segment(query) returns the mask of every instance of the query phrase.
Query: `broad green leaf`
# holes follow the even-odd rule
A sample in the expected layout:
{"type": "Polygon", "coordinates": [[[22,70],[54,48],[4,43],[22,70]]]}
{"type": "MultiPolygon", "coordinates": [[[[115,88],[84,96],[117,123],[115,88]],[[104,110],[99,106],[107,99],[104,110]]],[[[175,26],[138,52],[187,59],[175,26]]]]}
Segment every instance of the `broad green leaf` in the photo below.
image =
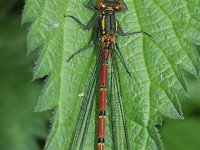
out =
{"type": "MultiPolygon", "coordinates": [[[[157,128],[154,126],[162,123],[161,117],[164,116],[175,119],[181,119],[183,118],[176,92],[187,93],[187,85],[181,71],[186,70],[197,77],[199,72],[199,56],[194,45],[200,44],[200,4],[199,0],[183,0],[177,1],[171,0],[126,0],[129,11],[117,14],[118,21],[126,32],[145,31],[152,35],[152,37],[142,34],[126,37],[122,37],[118,36],[118,43],[128,66],[133,78],[129,78],[122,64],[119,59],[119,62],[121,92],[128,133],[128,139],[131,149],[141,150],[146,149],[150,150],[163,149],[162,143],[157,128]]],[[[88,45],[92,35],[92,31],[86,31],[79,26],[75,21],[69,18],[64,18],[64,15],[72,15],[85,24],[88,24],[95,13],[84,6],[87,0],[27,0],[24,11],[23,18],[23,22],[33,21],[28,34],[28,52],[40,49],[40,54],[34,72],[34,79],[40,78],[48,75],[49,77],[43,90],[35,110],[40,111],[55,109],[54,121],[48,138],[46,144],[45,149],[50,150],[61,150],[68,149],[76,126],[76,121],[79,114],[82,97],[77,96],[85,91],[90,80],[91,71],[95,64],[98,48],[91,48],[77,56],[68,62],[67,59],[76,51],[86,45],[88,45]]],[[[83,149],[94,149],[94,140],[96,136],[95,125],[96,116],[94,108],[93,111],[83,149]]],[[[111,125],[107,120],[106,137],[106,150],[113,149],[110,125],[111,125]]],[[[124,142],[119,136],[118,140],[124,142]]],[[[77,147],[81,144],[77,142],[77,147]]]]}
{"type": "Polygon", "coordinates": [[[39,82],[31,83],[31,74],[30,63],[25,52],[26,50],[26,41],[25,28],[22,28],[20,21],[20,15],[13,16],[11,15],[4,18],[0,20],[0,42],[0,71],[1,69],[0,78],[0,130],[0,149],[3,150],[40,150],[37,139],[44,139],[47,134],[46,124],[48,116],[46,113],[41,114],[37,113],[33,113],[33,109],[39,95],[41,89],[41,85],[39,82]]]}
{"type": "Polygon", "coordinates": [[[161,136],[163,140],[163,144],[166,150],[178,150],[176,149],[186,150],[190,149],[191,150],[198,150],[200,146],[199,140],[200,136],[198,131],[200,130],[200,120],[199,116],[200,104],[200,95],[198,94],[200,89],[200,84],[196,81],[194,77],[188,74],[186,74],[187,78],[188,88],[191,95],[190,97],[187,97],[183,95],[182,94],[180,99],[182,103],[182,107],[184,114],[185,119],[183,120],[172,120],[166,119],[164,122],[162,127],[160,128],[161,136]]]}

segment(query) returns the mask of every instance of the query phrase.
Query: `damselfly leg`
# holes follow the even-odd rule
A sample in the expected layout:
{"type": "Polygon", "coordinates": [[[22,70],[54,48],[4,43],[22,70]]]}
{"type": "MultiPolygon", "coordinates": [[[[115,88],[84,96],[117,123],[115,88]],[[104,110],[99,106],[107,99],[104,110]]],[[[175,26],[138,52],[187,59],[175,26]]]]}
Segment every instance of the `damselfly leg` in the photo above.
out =
{"type": "Polygon", "coordinates": [[[129,70],[125,60],[124,59],[124,58],[117,43],[115,43],[115,46],[118,52],[116,52],[122,63],[126,71],[131,78],[131,72],[129,70]]]}
{"type": "Polygon", "coordinates": [[[100,11],[92,4],[92,0],[90,0],[90,1],[86,3],[86,7],[91,9],[95,11],[100,11]]]}
{"type": "Polygon", "coordinates": [[[123,30],[119,23],[118,24],[118,34],[122,36],[127,36],[132,35],[141,34],[142,33],[147,35],[151,37],[152,37],[150,34],[144,31],[139,31],[127,33],[123,31],[123,30]]]}
{"type": "MultiPolygon", "coordinates": [[[[83,47],[79,49],[74,53],[67,59],[67,62],[71,60],[73,57],[82,52],[94,46],[98,41],[98,32],[96,31],[94,35],[93,42],[92,44],[88,43],[90,44],[86,45],[83,47]]],[[[81,22],[81,21],[76,18],[72,16],[69,15],[64,17],[67,17],[72,18],[74,20],[84,28],[82,29],[88,30],[92,29],[97,23],[99,21],[100,17],[101,16],[96,16],[89,25],[86,25],[81,22]]]]}
{"type": "Polygon", "coordinates": [[[73,16],[69,15],[67,15],[63,17],[69,17],[73,19],[85,29],[85,30],[89,30],[93,28],[95,24],[96,26],[97,23],[100,19],[100,15],[95,16],[95,17],[91,22],[89,25],[86,25],[84,24],[78,19],[73,16]]]}
{"type": "Polygon", "coordinates": [[[82,52],[94,46],[94,44],[90,44],[92,45],[87,45],[82,48],[78,50],[70,56],[67,60],[67,62],[71,60],[73,57],[82,52]]]}

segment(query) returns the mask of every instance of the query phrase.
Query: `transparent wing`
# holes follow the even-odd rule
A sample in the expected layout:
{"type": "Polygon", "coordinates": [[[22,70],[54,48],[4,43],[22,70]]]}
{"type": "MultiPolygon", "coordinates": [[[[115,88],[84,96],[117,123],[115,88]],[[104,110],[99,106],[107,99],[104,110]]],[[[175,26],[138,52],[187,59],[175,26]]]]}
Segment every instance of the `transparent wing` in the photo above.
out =
{"type": "Polygon", "coordinates": [[[126,125],[125,114],[123,108],[123,103],[122,99],[120,83],[120,79],[118,65],[117,61],[116,52],[113,50],[112,49],[111,56],[111,68],[110,72],[111,72],[110,76],[110,80],[109,84],[110,92],[109,96],[108,105],[110,109],[109,110],[111,126],[112,133],[113,147],[114,150],[128,150],[130,149],[129,145],[128,134],[126,125]]]}
{"type": "Polygon", "coordinates": [[[95,101],[98,89],[99,81],[99,74],[101,66],[101,58],[99,53],[99,55],[96,64],[89,79],[88,85],[86,87],[86,91],[85,91],[81,106],[78,118],[77,119],[77,123],[74,131],[74,135],[71,141],[69,149],[72,150],[78,150],[83,149],[87,135],[90,121],[91,115],[93,111],[93,108],[95,104],[95,101]]]}

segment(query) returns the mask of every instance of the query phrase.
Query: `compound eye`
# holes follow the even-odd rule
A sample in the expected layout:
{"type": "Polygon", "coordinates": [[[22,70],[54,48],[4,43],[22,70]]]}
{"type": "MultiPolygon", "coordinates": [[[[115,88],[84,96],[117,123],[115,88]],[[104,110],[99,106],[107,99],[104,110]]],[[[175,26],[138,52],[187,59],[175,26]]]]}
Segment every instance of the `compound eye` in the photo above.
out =
{"type": "Polygon", "coordinates": [[[104,0],[98,0],[97,5],[96,4],[97,9],[102,10],[104,10],[106,8],[106,4],[105,4],[104,0]]]}
{"type": "Polygon", "coordinates": [[[124,6],[125,7],[122,1],[120,1],[116,4],[115,9],[115,10],[120,11],[120,10],[124,10],[124,6]]]}

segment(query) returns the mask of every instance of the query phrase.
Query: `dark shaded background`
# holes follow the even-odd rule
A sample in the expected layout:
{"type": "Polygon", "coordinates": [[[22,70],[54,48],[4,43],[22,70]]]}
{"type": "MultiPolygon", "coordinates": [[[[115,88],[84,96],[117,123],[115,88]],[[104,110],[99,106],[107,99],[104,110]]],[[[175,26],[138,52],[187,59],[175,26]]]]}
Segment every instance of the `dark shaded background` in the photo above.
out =
{"type": "Polygon", "coordinates": [[[22,11],[24,5],[24,1],[20,0],[4,0],[0,2],[0,150],[38,150],[43,148],[48,132],[48,120],[49,116],[47,112],[41,113],[33,113],[34,107],[40,94],[41,89],[43,84],[44,84],[42,80],[32,82],[32,70],[35,59],[36,54],[27,57],[26,46],[26,35],[28,30],[28,25],[21,25],[21,21],[22,11]]]}
{"type": "MultiPolygon", "coordinates": [[[[21,25],[21,19],[24,1],[20,0],[5,0],[0,2],[0,150],[38,150],[43,149],[46,138],[48,134],[48,119],[50,116],[48,112],[40,113],[33,113],[34,107],[40,94],[40,92],[44,83],[43,79],[32,82],[32,71],[37,53],[27,56],[26,47],[26,37],[29,25],[21,25]]],[[[187,73],[185,73],[189,86],[190,98],[186,96],[180,95],[180,100],[182,104],[185,120],[170,120],[165,117],[162,126],[158,126],[166,150],[200,150],[200,85],[194,77],[187,73]]]]}

